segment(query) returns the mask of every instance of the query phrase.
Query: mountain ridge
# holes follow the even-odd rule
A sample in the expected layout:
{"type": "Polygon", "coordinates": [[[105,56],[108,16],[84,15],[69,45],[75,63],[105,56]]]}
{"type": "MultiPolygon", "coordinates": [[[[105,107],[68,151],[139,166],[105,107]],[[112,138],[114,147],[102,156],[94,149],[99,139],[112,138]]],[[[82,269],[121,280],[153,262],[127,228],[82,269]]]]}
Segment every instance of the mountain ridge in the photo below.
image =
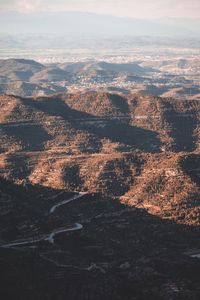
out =
{"type": "Polygon", "coordinates": [[[165,217],[171,218],[180,223],[189,223],[199,224],[199,196],[198,167],[192,167],[199,158],[199,121],[200,111],[199,102],[194,100],[177,100],[139,94],[121,95],[107,93],[89,92],[80,94],[61,94],[48,97],[32,97],[26,98],[11,96],[0,96],[0,102],[3,113],[0,119],[1,152],[0,156],[1,174],[6,178],[20,183],[25,179],[33,183],[56,188],[64,188],[70,191],[85,191],[119,198],[129,204],[143,207],[152,213],[165,217]]]}
{"type": "Polygon", "coordinates": [[[58,33],[58,32],[74,34],[81,33],[90,34],[94,33],[97,35],[121,35],[129,33],[129,35],[172,36],[196,36],[199,34],[195,30],[191,30],[192,26],[184,27],[180,21],[180,25],[177,21],[175,24],[173,22],[164,24],[158,20],[147,20],[127,18],[123,18],[107,15],[103,15],[85,12],[59,12],[55,13],[45,12],[24,14],[19,12],[5,12],[1,14],[1,32],[10,33],[58,33]],[[54,26],[52,26],[52,17],[54,20],[54,26]],[[79,26],[75,25],[79,23],[79,26]]]}

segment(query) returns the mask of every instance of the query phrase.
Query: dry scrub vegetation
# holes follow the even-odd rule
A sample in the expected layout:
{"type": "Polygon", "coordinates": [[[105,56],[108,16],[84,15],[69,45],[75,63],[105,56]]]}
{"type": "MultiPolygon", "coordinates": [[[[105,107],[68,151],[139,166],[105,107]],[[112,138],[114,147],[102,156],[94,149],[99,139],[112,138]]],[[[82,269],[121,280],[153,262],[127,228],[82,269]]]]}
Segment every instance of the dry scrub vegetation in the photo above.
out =
{"type": "Polygon", "coordinates": [[[200,142],[200,129],[199,125],[200,111],[199,101],[174,100],[170,98],[162,98],[137,94],[122,96],[112,94],[91,92],[80,94],[63,94],[50,97],[30,98],[23,98],[11,96],[0,96],[0,107],[1,111],[0,122],[0,172],[3,177],[19,182],[26,182],[37,183],[56,188],[65,188],[69,191],[87,191],[91,193],[101,193],[107,196],[118,197],[123,202],[139,207],[143,207],[153,214],[157,214],[163,218],[173,219],[180,223],[199,224],[200,200],[199,184],[200,160],[199,148],[200,142]]]}

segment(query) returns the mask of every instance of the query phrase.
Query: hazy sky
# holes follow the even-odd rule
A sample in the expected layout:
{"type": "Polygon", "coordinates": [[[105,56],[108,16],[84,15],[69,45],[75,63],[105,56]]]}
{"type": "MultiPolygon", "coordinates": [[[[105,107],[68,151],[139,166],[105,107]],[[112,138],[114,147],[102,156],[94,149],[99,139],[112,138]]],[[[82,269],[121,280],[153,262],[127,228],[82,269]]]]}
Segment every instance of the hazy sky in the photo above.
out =
{"type": "Polygon", "coordinates": [[[83,11],[107,14],[110,14],[118,16],[126,16],[138,18],[154,18],[167,17],[200,18],[200,0],[0,0],[0,11],[4,11],[15,10],[23,12],[42,11],[83,11]]]}

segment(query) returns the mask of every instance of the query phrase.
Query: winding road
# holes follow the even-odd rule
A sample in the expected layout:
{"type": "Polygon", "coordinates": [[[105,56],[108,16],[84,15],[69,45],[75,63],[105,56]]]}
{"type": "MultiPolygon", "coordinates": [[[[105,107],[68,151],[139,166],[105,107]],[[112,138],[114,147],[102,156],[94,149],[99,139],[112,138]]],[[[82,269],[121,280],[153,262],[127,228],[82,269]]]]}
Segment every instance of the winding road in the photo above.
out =
{"type": "MultiPolygon", "coordinates": [[[[44,235],[39,236],[41,237],[35,238],[31,238],[24,240],[17,240],[10,243],[6,244],[0,246],[2,248],[11,248],[17,246],[23,245],[30,244],[42,241],[47,241],[52,244],[54,244],[54,239],[56,235],[60,234],[60,233],[73,231],[80,230],[83,228],[82,224],[76,223],[71,227],[66,228],[62,228],[54,229],[51,233],[44,235]]],[[[57,208],[64,205],[81,198],[82,197],[88,193],[82,192],[79,193],[79,194],[72,197],[70,199],[64,200],[51,207],[50,211],[49,209],[49,214],[53,214],[57,208]]]]}
{"type": "Polygon", "coordinates": [[[84,196],[85,195],[87,194],[83,192],[81,192],[77,195],[76,195],[69,199],[68,200],[64,200],[53,206],[51,208],[49,212],[50,214],[54,213],[55,210],[59,207],[66,204],[71,202],[84,196]]]}

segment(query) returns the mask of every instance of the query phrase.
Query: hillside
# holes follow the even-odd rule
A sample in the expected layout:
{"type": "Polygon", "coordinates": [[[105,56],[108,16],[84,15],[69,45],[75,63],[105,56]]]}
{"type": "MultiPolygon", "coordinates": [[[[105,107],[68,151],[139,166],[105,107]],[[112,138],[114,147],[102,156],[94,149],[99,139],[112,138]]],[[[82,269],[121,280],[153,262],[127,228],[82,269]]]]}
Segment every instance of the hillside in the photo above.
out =
{"type": "Polygon", "coordinates": [[[66,91],[66,89],[60,86],[58,86],[54,84],[42,83],[40,82],[39,84],[35,83],[31,83],[22,81],[17,81],[13,82],[1,84],[0,85],[0,94],[15,95],[19,95],[23,97],[33,96],[37,96],[50,95],[55,93],[64,92],[66,91]]]}
{"type": "Polygon", "coordinates": [[[1,138],[0,153],[0,171],[2,176],[20,183],[25,179],[29,182],[56,188],[65,188],[69,191],[85,191],[91,193],[99,193],[105,196],[119,198],[129,204],[147,209],[151,213],[156,214],[164,218],[172,219],[180,223],[199,224],[199,190],[198,171],[200,135],[199,124],[200,109],[198,101],[175,100],[171,98],[162,98],[139,94],[122,95],[92,92],[79,94],[61,94],[49,97],[24,98],[11,96],[0,96],[0,106],[2,113],[0,117],[0,134],[1,138]]]}
{"type": "Polygon", "coordinates": [[[8,82],[8,80],[14,81],[18,80],[25,81],[29,81],[29,80],[34,73],[37,72],[41,71],[44,67],[43,65],[37,62],[32,60],[20,59],[8,59],[6,60],[0,60],[0,76],[6,77],[8,82]]]}
{"type": "Polygon", "coordinates": [[[94,72],[101,74],[102,71],[104,75],[115,75],[115,76],[120,73],[129,73],[137,75],[144,75],[147,73],[156,71],[152,68],[145,67],[141,67],[136,63],[123,63],[125,64],[119,63],[109,63],[105,62],[101,61],[103,62],[96,62],[76,63],[70,63],[60,64],[60,67],[69,72],[73,74],[80,75],[84,76],[94,72]]]}
{"type": "Polygon", "coordinates": [[[44,82],[48,82],[66,80],[69,78],[69,74],[67,73],[63,70],[58,67],[52,67],[43,65],[33,60],[19,59],[6,59],[4,60],[0,60],[0,75],[3,79],[3,83],[7,83],[11,81],[14,82],[14,81],[29,82],[33,83],[35,82],[39,83],[44,82]]]}
{"type": "Polygon", "coordinates": [[[73,94],[77,94],[89,92],[108,93],[129,94],[140,93],[148,96],[150,94],[164,98],[170,98],[184,100],[199,100],[200,93],[199,80],[199,67],[194,56],[194,59],[171,60],[163,61],[161,56],[160,60],[155,59],[146,61],[148,55],[142,56],[141,54],[141,60],[136,59],[136,61],[128,59],[129,62],[123,63],[123,56],[119,56],[118,59],[109,57],[105,57],[106,61],[100,60],[99,57],[91,59],[86,57],[80,62],[75,58],[70,62],[63,63],[57,62],[41,64],[33,60],[23,59],[8,59],[0,60],[0,94],[17,95],[15,96],[27,97],[31,96],[36,97],[54,95],[57,93],[63,93],[68,92],[73,94]]]}
{"type": "Polygon", "coordinates": [[[20,81],[34,83],[66,81],[70,80],[72,76],[76,81],[81,77],[93,78],[98,77],[105,81],[105,78],[113,78],[117,77],[121,74],[125,75],[129,74],[133,76],[141,76],[153,72],[157,71],[149,67],[142,67],[135,63],[119,64],[121,63],[92,62],[89,61],[81,63],[67,63],[47,65],[43,65],[33,60],[19,59],[6,59],[4,60],[0,60],[0,76],[2,83],[8,83],[11,81],[20,81]]]}
{"type": "Polygon", "coordinates": [[[135,299],[158,299],[167,300],[178,296],[183,300],[198,296],[199,290],[199,260],[192,257],[192,250],[199,246],[199,227],[179,225],[167,220],[163,220],[147,213],[142,209],[128,207],[116,200],[98,195],[84,195],[78,200],[67,204],[53,213],[49,213],[52,206],[73,196],[65,190],[48,188],[38,185],[34,185],[26,183],[22,186],[0,179],[0,200],[1,206],[0,217],[0,265],[2,274],[0,296],[6,300],[12,299],[19,295],[23,300],[27,297],[32,300],[44,298],[48,300],[57,297],[58,293],[60,299],[84,300],[101,299],[107,300],[112,299],[126,300],[135,299]],[[52,241],[47,238],[51,232],[55,233],[61,231],[52,241]],[[80,229],[72,232],[75,227],[79,221],[80,229]]]}

